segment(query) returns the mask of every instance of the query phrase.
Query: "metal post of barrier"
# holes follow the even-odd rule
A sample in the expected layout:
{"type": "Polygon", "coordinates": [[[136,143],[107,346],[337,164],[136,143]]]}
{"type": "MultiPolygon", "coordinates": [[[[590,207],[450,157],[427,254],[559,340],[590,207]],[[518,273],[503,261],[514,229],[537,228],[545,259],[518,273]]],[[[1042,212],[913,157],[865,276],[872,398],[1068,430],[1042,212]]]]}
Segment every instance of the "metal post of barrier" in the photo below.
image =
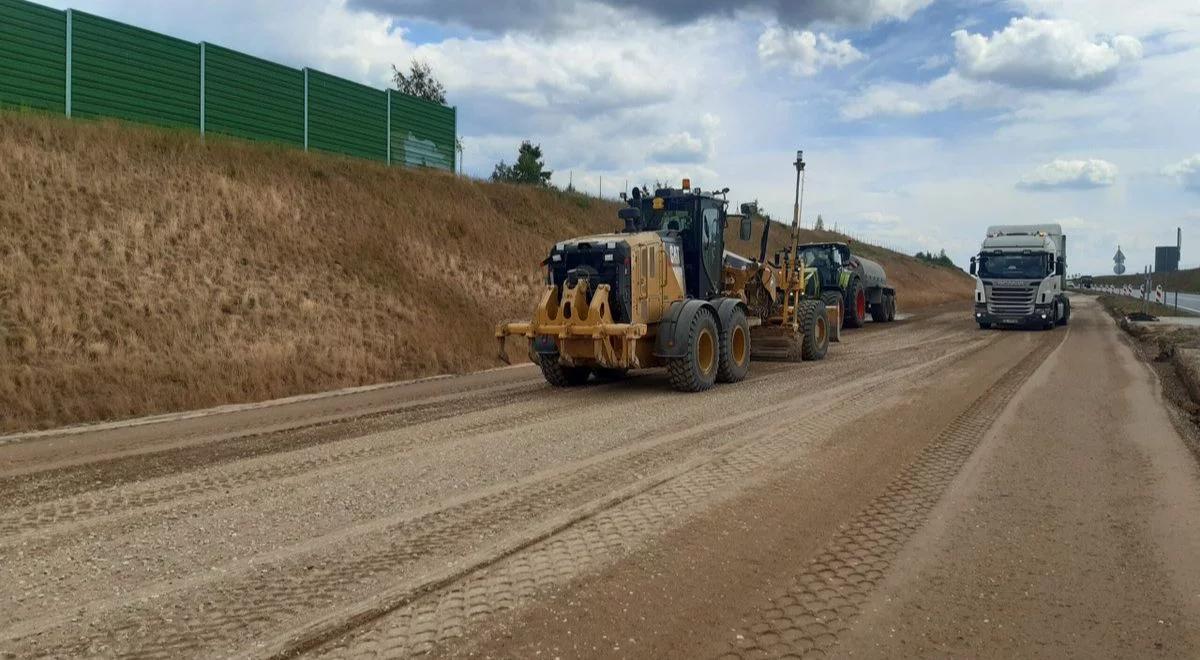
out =
{"type": "Polygon", "coordinates": [[[199,68],[200,76],[199,113],[199,130],[203,143],[206,128],[206,46],[204,42],[200,43],[200,59],[199,68]]]}
{"type": "Polygon", "coordinates": [[[73,56],[73,9],[66,9],[66,16],[65,39],[65,114],[68,118],[72,116],[73,56]]]}

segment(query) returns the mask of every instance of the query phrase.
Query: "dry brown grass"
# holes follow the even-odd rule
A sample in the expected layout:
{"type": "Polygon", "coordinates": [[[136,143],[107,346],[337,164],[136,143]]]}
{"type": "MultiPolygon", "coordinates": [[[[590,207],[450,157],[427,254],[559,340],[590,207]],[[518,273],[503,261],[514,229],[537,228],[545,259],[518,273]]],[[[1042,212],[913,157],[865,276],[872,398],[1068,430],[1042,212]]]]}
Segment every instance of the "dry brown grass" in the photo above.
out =
{"type": "MultiPolygon", "coordinates": [[[[549,191],[468,181],[443,173],[408,170],[233,141],[211,140],[205,146],[194,135],[108,122],[81,122],[17,113],[0,113],[0,408],[0,430],[16,430],[261,400],[313,391],[495,366],[492,328],[499,319],[526,316],[537,297],[541,262],[553,240],[617,228],[615,205],[549,191]]],[[[914,269],[915,276],[941,279],[941,274],[914,269]]],[[[902,293],[908,306],[918,305],[915,293],[902,293]]]]}

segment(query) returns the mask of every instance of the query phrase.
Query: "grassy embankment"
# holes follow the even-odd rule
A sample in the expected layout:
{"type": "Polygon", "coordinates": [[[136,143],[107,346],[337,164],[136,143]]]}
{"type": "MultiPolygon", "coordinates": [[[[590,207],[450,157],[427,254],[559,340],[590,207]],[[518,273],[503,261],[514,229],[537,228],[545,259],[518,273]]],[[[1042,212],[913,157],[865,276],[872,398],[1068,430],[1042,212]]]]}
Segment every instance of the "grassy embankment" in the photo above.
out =
{"type": "MultiPolygon", "coordinates": [[[[554,240],[617,228],[616,204],[550,191],[472,181],[437,172],[411,170],[211,137],[205,145],[193,134],[105,122],[83,122],[18,113],[0,113],[0,318],[0,431],[10,431],[260,400],[335,388],[497,366],[492,335],[497,320],[527,316],[541,284],[539,263],[554,240]]],[[[971,296],[969,281],[903,257],[859,248],[891,269],[905,309],[971,296]]]]}

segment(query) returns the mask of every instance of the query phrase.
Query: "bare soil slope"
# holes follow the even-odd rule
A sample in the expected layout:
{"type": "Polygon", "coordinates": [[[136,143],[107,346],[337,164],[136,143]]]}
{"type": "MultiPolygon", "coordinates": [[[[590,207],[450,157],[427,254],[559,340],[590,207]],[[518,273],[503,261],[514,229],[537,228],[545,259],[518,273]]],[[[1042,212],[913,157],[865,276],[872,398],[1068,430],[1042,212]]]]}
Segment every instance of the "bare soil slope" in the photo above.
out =
{"type": "MultiPolygon", "coordinates": [[[[0,113],[0,328],[0,432],[265,399],[333,388],[495,366],[492,332],[496,320],[527,315],[540,285],[539,263],[554,239],[614,229],[616,205],[574,195],[466,180],[443,173],[411,170],[214,138],[202,145],[196,135],[113,123],[79,122],[19,113],[0,113]]],[[[885,258],[907,307],[969,295],[969,288],[941,272],[897,257],[896,265],[885,258]],[[914,292],[932,286],[938,291],[929,299],[914,292]]]]}

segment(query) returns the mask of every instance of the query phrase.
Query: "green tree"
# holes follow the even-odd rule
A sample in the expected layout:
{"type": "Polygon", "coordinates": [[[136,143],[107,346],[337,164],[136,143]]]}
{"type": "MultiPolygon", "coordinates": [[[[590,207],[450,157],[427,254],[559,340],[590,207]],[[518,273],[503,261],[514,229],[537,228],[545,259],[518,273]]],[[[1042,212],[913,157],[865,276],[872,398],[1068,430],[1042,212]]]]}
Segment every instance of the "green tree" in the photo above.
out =
{"type": "Polygon", "coordinates": [[[410,64],[410,70],[407,74],[393,66],[393,83],[396,90],[402,93],[446,105],[445,88],[434,76],[428,63],[414,59],[410,64]]]}
{"type": "Polygon", "coordinates": [[[814,229],[818,231],[825,231],[825,224],[822,216],[819,214],[814,225],[814,229]]]}
{"type": "Polygon", "coordinates": [[[516,162],[511,165],[502,160],[495,166],[491,179],[495,181],[528,185],[548,186],[552,171],[545,169],[541,145],[534,145],[528,140],[522,142],[516,162]]]}

